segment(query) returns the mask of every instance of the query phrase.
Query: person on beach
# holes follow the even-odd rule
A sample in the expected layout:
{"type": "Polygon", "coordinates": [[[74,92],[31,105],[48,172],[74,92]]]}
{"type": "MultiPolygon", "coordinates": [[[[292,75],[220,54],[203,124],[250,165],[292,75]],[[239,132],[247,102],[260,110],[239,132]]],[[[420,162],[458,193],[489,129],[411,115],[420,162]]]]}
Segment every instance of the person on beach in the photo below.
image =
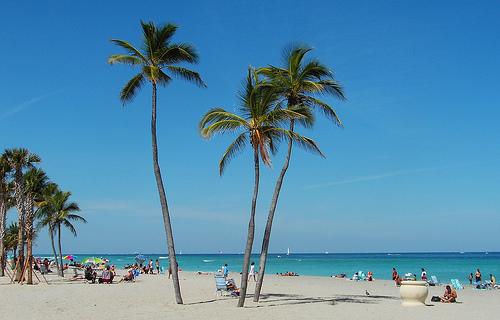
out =
{"type": "Polygon", "coordinates": [[[473,281],[474,277],[472,272],[471,272],[468,278],[469,280],[470,285],[474,284],[473,283],[473,281]]]}
{"type": "Polygon", "coordinates": [[[494,288],[495,288],[496,284],[496,279],[494,275],[492,274],[490,274],[490,279],[491,287],[494,288]]]}
{"type": "Polygon", "coordinates": [[[476,284],[481,284],[482,282],[482,277],[479,267],[476,271],[475,276],[475,280],[476,284]]]}
{"type": "Polygon", "coordinates": [[[450,284],[449,286],[448,284],[445,289],[445,291],[443,297],[441,297],[441,302],[446,303],[452,303],[456,302],[457,297],[457,293],[455,289],[451,288],[450,284]]]}
{"type": "Polygon", "coordinates": [[[160,273],[160,266],[159,261],[160,260],[156,259],[155,263],[157,271],[158,276],[160,273]]]}
{"type": "Polygon", "coordinates": [[[425,269],[423,268],[421,268],[421,280],[423,281],[427,281],[427,273],[425,269]]]}
{"type": "Polygon", "coordinates": [[[152,259],[150,259],[148,265],[149,269],[149,273],[153,274],[154,269],[153,267],[153,263],[152,259]]]}
{"type": "Polygon", "coordinates": [[[228,264],[224,264],[223,268],[222,266],[222,271],[224,278],[227,278],[229,272],[228,268],[228,264]]]}
{"type": "Polygon", "coordinates": [[[373,272],[369,271],[368,270],[367,277],[365,280],[368,281],[373,281],[373,272]]]}
{"type": "Polygon", "coordinates": [[[253,278],[256,283],[256,277],[255,266],[254,262],[251,262],[250,271],[249,270],[248,280],[253,277],[253,278]]]}

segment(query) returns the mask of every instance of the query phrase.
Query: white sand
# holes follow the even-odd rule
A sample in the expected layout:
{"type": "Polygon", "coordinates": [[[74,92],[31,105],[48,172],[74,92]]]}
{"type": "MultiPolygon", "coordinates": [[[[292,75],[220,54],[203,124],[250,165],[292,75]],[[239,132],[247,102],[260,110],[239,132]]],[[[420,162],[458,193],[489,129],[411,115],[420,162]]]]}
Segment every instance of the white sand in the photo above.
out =
{"type": "MultiPolygon", "coordinates": [[[[215,287],[213,275],[198,275],[193,272],[181,272],[181,284],[185,305],[175,305],[171,281],[162,275],[141,275],[137,282],[107,285],[87,284],[80,282],[61,282],[54,276],[49,277],[50,284],[27,285],[9,284],[7,278],[0,279],[0,309],[3,319],[204,319],[333,319],[458,319],[500,319],[500,290],[473,290],[469,288],[459,292],[459,304],[430,303],[431,295],[442,295],[444,287],[431,287],[428,300],[429,306],[408,308],[400,306],[399,289],[395,287],[392,281],[354,282],[349,280],[320,277],[280,277],[273,275],[267,275],[263,291],[264,295],[260,303],[253,303],[251,297],[247,298],[246,308],[236,308],[237,298],[215,296],[215,287]],[[365,289],[369,292],[371,296],[365,296],[365,289]]],[[[250,282],[249,293],[253,293],[254,283],[250,282]]]]}

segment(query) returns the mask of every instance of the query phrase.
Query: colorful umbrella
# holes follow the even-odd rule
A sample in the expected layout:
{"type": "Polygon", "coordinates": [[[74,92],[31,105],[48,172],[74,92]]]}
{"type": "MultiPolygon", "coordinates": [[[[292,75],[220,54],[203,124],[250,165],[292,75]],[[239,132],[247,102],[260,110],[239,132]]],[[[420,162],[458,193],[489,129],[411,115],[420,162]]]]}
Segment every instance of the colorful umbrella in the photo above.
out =
{"type": "Polygon", "coordinates": [[[144,255],[140,254],[139,254],[135,257],[135,261],[139,264],[145,263],[143,262],[147,259],[146,258],[144,255]]]}
{"type": "Polygon", "coordinates": [[[68,260],[75,260],[76,256],[71,255],[67,255],[63,257],[63,259],[68,260]]]}
{"type": "Polygon", "coordinates": [[[89,258],[85,258],[83,261],[84,264],[90,263],[95,264],[99,264],[104,262],[104,260],[100,258],[94,257],[87,257],[89,258]]]}

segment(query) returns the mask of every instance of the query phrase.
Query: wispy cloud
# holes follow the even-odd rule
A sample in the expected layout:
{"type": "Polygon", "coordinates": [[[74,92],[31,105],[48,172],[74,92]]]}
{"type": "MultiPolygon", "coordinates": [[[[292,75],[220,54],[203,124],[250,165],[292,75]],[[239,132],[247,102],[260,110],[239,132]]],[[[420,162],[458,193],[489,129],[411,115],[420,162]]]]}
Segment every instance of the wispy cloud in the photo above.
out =
{"type": "Polygon", "coordinates": [[[321,188],[339,185],[349,184],[368,181],[378,180],[396,176],[407,175],[411,174],[431,171],[451,167],[449,166],[445,167],[421,168],[416,169],[387,172],[378,174],[362,176],[342,180],[334,181],[329,182],[320,184],[305,186],[304,189],[312,189],[321,188]]]}
{"type": "Polygon", "coordinates": [[[52,92],[48,93],[32,98],[17,105],[12,107],[11,109],[0,115],[0,119],[4,119],[8,117],[18,113],[22,111],[28,107],[54,95],[61,92],[61,90],[59,90],[52,92]]]}

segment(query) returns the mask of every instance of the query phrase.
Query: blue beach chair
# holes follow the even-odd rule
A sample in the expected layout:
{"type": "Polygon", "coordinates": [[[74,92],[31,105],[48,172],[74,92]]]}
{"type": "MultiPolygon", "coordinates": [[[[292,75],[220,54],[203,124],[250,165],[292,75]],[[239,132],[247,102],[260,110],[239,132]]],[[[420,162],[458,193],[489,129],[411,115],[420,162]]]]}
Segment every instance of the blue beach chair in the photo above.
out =
{"type": "Polygon", "coordinates": [[[219,291],[221,294],[221,296],[225,294],[229,294],[231,293],[230,290],[227,289],[226,281],[223,275],[215,275],[214,278],[215,278],[216,290],[216,296],[219,291]]]}
{"type": "Polygon", "coordinates": [[[453,287],[457,290],[463,290],[464,288],[463,286],[458,279],[452,279],[450,280],[453,287]]]}
{"type": "Polygon", "coordinates": [[[432,279],[428,281],[428,284],[431,286],[435,286],[439,285],[439,282],[436,276],[434,275],[432,275],[431,278],[432,279]]]}

